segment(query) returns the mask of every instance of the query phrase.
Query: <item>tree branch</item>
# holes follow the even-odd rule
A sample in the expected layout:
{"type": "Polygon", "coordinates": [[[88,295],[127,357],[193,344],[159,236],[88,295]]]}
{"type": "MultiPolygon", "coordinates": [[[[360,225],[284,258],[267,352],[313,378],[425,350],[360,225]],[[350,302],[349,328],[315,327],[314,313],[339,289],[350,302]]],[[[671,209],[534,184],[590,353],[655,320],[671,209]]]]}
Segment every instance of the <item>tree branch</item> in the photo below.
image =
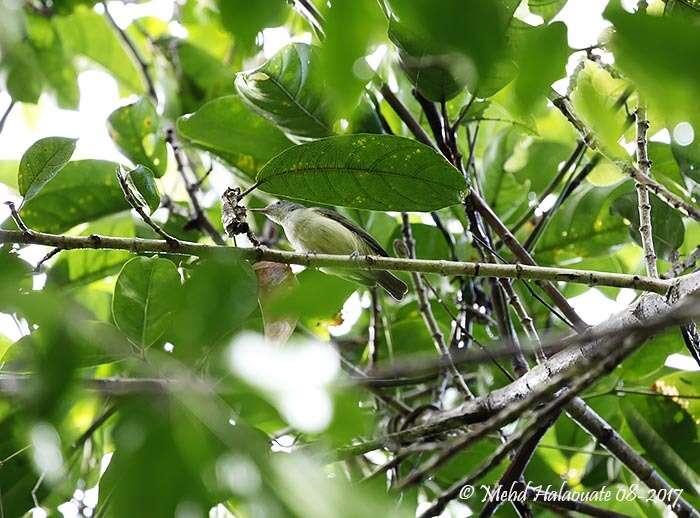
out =
{"type": "MultiPolygon", "coordinates": [[[[657,257],[655,251],[653,240],[651,208],[649,193],[645,186],[638,181],[635,181],[636,186],[638,203],[639,223],[640,221],[639,230],[645,261],[647,275],[651,277],[659,277],[656,263],[657,257]]],[[[640,173],[647,177],[650,177],[650,169],[651,163],[648,157],[647,146],[647,132],[649,127],[649,123],[646,119],[646,107],[640,102],[636,112],[637,144],[637,162],[640,173]]]]}
{"type": "Polygon", "coordinates": [[[43,245],[67,249],[112,249],[125,250],[137,253],[176,253],[184,255],[203,256],[214,254],[234,254],[243,259],[254,261],[269,261],[286,264],[295,264],[312,267],[337,267],[351,269],[404,271],[409,272],[434,273],[445,275],[463,275],[471,277],[487,277],[569,282],[595,286],[605,286],[629,288],[661,294],[665,294],[672,285],[672,281],[632,275],[593,271],[514,264],[503,264],[411,259],[387,257],[364,256],[357,258],[350,256],[290,252],[268,249],[229,247],[182,241],[172,245],[163,240],[103,236],[93,234],[89,236],[72,236],[43,233],[34,231],[26,232],[6,230],[0,230],[0,242],[43,245]]]}

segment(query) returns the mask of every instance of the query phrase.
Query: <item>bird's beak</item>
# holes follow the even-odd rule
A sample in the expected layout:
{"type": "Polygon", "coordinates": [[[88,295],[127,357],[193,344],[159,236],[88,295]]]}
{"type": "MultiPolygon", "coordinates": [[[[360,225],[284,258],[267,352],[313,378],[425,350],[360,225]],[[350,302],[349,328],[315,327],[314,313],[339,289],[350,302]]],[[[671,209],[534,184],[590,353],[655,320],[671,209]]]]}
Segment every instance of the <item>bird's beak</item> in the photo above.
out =
{"type": "Polygon", "coordinates": [[[267,212],[267,208],[248,208],[245,210],[252,212],[259,212],[264,214],[267,212]]]}

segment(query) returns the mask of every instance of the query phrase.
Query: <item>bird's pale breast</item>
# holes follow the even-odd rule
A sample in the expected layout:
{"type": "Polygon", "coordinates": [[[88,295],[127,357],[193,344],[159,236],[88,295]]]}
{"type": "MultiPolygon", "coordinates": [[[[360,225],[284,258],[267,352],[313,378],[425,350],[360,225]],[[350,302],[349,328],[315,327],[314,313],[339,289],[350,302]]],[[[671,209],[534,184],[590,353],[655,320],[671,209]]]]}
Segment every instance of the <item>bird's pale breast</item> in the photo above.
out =
{"type": "Polygon", "coordinates": [[[288,239],[296,250],[307,252],[334,254],[350,254],[354,252],[366,253],[364,243],[359,239],[347,228],[341,224],[310,209],[293,211],[283,226],[288,239]]]}

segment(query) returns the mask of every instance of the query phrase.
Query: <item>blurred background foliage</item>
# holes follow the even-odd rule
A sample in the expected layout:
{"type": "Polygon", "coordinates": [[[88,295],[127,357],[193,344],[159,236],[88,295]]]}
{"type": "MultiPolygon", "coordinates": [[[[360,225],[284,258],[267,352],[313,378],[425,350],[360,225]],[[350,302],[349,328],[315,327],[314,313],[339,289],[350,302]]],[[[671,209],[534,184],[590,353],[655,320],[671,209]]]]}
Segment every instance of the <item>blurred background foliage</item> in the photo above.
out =
{"type": "MultiPolygon", "coordinates": [[[[567,33],[578,20],[558,17],[568,0],[346,0],[286,2],[282,0],[169,1],[168,18],[138,14],[141,1],[0,0],[0,78],[12,116],[43,117],[29,106],[47,101],[73,111],[93,92],[79,88],[80,74],[97,67],[117,81],[122,104],[103,122],[121,157],[119,161],[74,156],[76,134],[39,138],[20,158],[0,161],[0,181],[8,197],[21,202],[19,215],[32,230],[84,236],[159,237],[131,208],[115,173],[121,171],[139,206],[176,239],[209,242],[222,233],[220,195],[229,184],[247,188],[258,178],[272,177],[283,158],[267,163],[294,145],[316,146],[323,137],[363,134],[413,136],[392,108],[392,96],[402,102],[429,136],[436,128],[420,109],[429,106],[455,130],[457,151],[474,167],[468,175],[503,222],[526,244],[539,264],[643,274],[634,186],[616,165],[633,159],[635,145],[631,117],[641,97],[648,104],[653,178],[686,202],[698,200],[700,177],[700,10],[693,0],[651,1],[646,14],[635,13],[629,2],[610,1],[604,13],[609,26],[588,49],[571,48],[567,33]],[[553,87],[568,98],[604,156],[579,144],[579,134],[547,99],[553,87]]],[[[387,478],[358,482],[389,457],[383,450],[338,462],[333,450],[392,429],[397,411],[383,402],[382,393],[414,407],[454,408],[459,393],[432,380],[371,393],[346,382],[369,366],[436,355],[414,294],[399,303],[333,276],[268,264],[253,266],[233,255],[195,259],[173,254],[143,255],[107,250],[65,250],[38,265],[46,249],[0,246],[0,348],[0,516],[242,516],[410,516],[478,464],[499,444],[492,436],[463,452],[424,483],[401,493],[387,492],[387,478]]],[[[698,397],[698,374],[667,367],[667,356],[684,350],[678,330],[658,336],[583,397],[692,502],[700,503],[699,404],[678,394],[698,397]]],[[[316,205],[332,205],[371,233],[388,251],[401,236],[399,210],[410,211],[417,258],[479,260],[459,198],[463,178],[436,154],[421,158],[452,189],[443,193],[428,181],[400,177],[395,184],[340,185],[313,174],[299,184],[270,181],[246,201],[260,207],[275,193],[316,205]]],[[[535,483],[591,491],[603,486],[630,487],[639,481],[565,415],[544,436],[524,476],[535,483]]],[[[426,275],[434,290],[432,309],[441,330],[456,347],[500,344],[491,301],[492,282],[426,275]],[[453,315],[462,313],[471,337],[456,338],[453,315]]],[[[652,196],[654,236],[661,272],[684,265],[700,243],[700,226],[652,196]]],[[[634,296],[627,290],[560,284],[568,299],[588,294],[587,305],[608,304],[585,312],[594,321],[634,296]]],[[[561,333],[566,327],[523,283],[513,285],[539,329],[561,333]]],[[[483,395],[509,382],[498,367],[486,362],[465,374],[476,395],[483,395]]],[[[631,516],[663,516],[663,506],[641,500],[597,504],[631,516]]],[[[257,217],[248,222],[265,244],[290,249],[279,229],[257,217]]],[[[303,148],[298,156],[320,167],[325,158],[349,154],[348,147],[303,148]]],[[[448,505],[445,516],[461,516],[484,505],[476,500],[448,505]]],[[[361,149],[358,160],[371,164],[380,157],[381,147],[361,149]]],[[[506,468],[503,463],[482,482],[494,483],[506,468]]],[[[393,476],[403,477],[411,466],[402,464],[393,476]]],[[[498,515],[515,516],[513,508],[502,506],[498,515]]],[[[514,259],[504,246],[498,250],[506,262],[514,259]]],[[[389,148],[408,144],[381,139],[389,148]]]]}

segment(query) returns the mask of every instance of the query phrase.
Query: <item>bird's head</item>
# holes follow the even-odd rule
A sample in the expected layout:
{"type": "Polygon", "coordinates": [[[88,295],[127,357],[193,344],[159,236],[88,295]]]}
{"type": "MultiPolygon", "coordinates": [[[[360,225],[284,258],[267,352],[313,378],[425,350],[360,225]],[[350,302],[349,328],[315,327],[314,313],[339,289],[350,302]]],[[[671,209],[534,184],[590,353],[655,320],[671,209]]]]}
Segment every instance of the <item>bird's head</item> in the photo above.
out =
{"type": "Polygon", "coordinates": [[[306,208],[302,205],[288,201],[279,200],[270,204],[266,208],[252,209],[247,209],[251,211],[263,213],[267,217],[274,222],[279,224],[283,224],[286,218],[293,212],[300,209],[306,208]]]}

